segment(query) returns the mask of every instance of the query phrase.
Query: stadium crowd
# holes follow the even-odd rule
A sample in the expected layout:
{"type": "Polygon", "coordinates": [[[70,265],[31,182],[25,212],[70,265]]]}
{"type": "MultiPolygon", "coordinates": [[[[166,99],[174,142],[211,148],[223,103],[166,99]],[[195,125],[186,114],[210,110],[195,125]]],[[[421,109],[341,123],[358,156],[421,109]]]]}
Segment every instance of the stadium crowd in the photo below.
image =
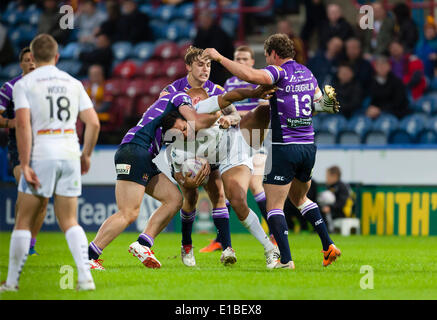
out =
{"type": "MultiPolygon", "coordinates": [[[[133,124],[156,98],[163,87],[186,74],[182,57],[190,43],[200,48],[213,47],[226,56],[232,59],[239,20],[238,13],[223,13],[219,22],[211,10],[217,6],[216,1],[198,1],[197,5],[202,9],[195,25],[193,1],[174,0],[160,1],[153,0],[65,1],[46,0],[38,2],[23,0],[2,3],[0,27],[0,82],[4,82],[21,73],[16,55],[38,33],[49,33],[61,44],[59,68],[82,80],[97,109],[102,126],[99,144],[118,144],[125,131],[133,124]],[[63,4],[70,4],[75,10],[74,29],[61,29],[59,7],[63,4]]],[[[306,19],[298,35],[287,20],[277,13],[293,13],[299,1],[275,1],[275,7],[255,16],[265,22],[277,22],[277,31],[288,35],[294,41],[297,61],[308,66],[317,78],[320,87],[329,83],[336,88],[342,108],[341,115],[324,115],[314,118],[317,144],[337,144],[437,143],[437,24],[431,16],[426,17],[422,10],[423,22],[414,20],[409,7],[401,2],[390,9],[384,8],[381,2],[371,2],[374,12],[374,29],[360,29],[359,22],[362,17],[357,9],[356,25],[352,24],[345,18],[339,5],[321,0],[305,1],[306,19]]],[[[214,62],[210,77],[213,82],[223,85],[230,74],[214,62]]],[[[221,8],[237,8],[239,1],[220,1],[221,8]]],[[[4,146],[7,136],[6,129],[0,129],[0,145],[4,146]]],[[[245,18],[247,26],[253,26],[253,13],[245,18]]],[[[263,6],[267,1],[249,1],[252,6],[263,6]]],[[[259,32],[260,28],[247,28],[246,37],[249,32],[259,32]]]]}

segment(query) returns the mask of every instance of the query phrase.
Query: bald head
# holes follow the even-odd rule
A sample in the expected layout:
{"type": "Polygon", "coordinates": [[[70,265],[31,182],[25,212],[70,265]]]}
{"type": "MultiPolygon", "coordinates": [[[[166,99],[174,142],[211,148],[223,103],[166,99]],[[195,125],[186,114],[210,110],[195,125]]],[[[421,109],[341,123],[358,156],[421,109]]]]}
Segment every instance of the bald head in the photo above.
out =
{"type": "Polygon", "coordinates": [[[187,94],[191,97],[193,105],[195,105],[201,101],[206,99],[209,97],[205,89],[201,88],[192,88],[187,91],[187,94]]]}

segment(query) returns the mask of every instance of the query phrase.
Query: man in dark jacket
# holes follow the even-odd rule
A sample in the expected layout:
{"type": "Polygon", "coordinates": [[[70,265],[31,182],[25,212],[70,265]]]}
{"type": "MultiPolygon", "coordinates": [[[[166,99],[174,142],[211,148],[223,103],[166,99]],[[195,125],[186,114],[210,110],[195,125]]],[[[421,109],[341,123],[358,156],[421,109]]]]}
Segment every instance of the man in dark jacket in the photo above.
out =
{"type": "Polygon", "coordinates": [[[96,37],[96,47],[94,50],[87,52],[80,52],[79,59],[82,63],[82,67],[80,73],[82,75],[86,75],[90,66],[94,64],[101,65],[103,68],[105,73],[105,77],[109,79],[111,70],[113,58],[113,53],[111,47],[111,42],[107,34],[99,33],[96,37]]]}
{"type": "Polygon", "coordinates": [[[362,87],[363,91],[367,91],[372,80],[373,70],[372,66],[369,61],[364,59],[362,53],[362,49],[360,41],[356,38],[350,38],[345,42],[346,56],[346,60],[353,70],[355,75],[355,78],[362,87]]]}
{"type": "Polygon", "coordinates": [[[62,15],[59,11],[57,4],[57,1],[53,0],[45,0],[43,4],[44,4],[44,10],[41,14],[38,21],[38,34],[45,33],[49,34],[54,37],[56,41],[60,44],[66,44],[69,36],[69,29],[61,29],[59,23],[62,15]]]}
{"type": "Polygon", "coordinates": [[[328,20],[321,24],[319,43],[319,48],[325,49],[329,40],[334,37],[338,37],[344,41],[353,36],[354,32],[352,27],[346,20],[342,15],[342,12],[340,6],[336,4],[330,4],[327,8],[327,14],[328,20]]]}
{"type": "Polygon", "coordinates": [[[366,111],[367,116],[373,119],[378,118],[382,111],[393,114],[400,118],[408,113],[408,101],[406,89],[402,81],[391,72],[391,67],[390,62],[387,57],[381,56],[375,60],[375,73],[370,88],[370,97],[371,99],[370,104],[366,111]]]}
{"type": "Polygon", "coordinates": [[[149,20],[148,16],[139,11],[136,2],[132,0],[125,0],[122,4],[122,15],[118,23],[116,36],[114,37],[114,41],[128,41],[134,44],[144,41],[153,41],[153,34],[150,28],[149,24],[149,20]]]}
{"type": "Polygon", "coordinates": [[[351,66],[347,63],[343,63],[338,67],[337,78],[332,85],[336,88],[337,98],[341,106],[341,112],[346,118],[350,118],[353,114],[353,113],[361,108],[362,101],[363,97],[363,92],[360,83],[356,80],[354,76],[354,72],[351,66]]]}
{"type": "Polygon", "coordinates": [[[330,205],[326,205],[322,207],[322,211],[326,216],[331,215],[332,219],[342,218],[351,216],[352,210],[352,202],[347,200],[351,198],[351,193],[350,188],[348,185],[341,181],[341,169],[337,166],[333,166],[328,168],[326,172],[326,181],[327,189],[331,191],[335,196],[335,202],[330,205]]]}

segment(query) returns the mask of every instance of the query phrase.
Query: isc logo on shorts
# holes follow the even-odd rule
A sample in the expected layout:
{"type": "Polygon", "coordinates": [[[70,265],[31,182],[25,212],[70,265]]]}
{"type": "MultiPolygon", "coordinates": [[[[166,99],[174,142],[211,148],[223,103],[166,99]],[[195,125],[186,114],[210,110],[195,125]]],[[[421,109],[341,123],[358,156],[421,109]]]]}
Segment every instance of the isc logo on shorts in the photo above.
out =
{"type": "Polygon", "coordinates": [[[127,164],[117,164],[116,167],[116,173],[119,174],[126,174],[128,175],[130,173],[131,165],[127,164]]]}
{"type": "Polygon", "coordinates": [[[284,176],[276,176],[275,175],[274,180],[280,181],[284,181],[285,180],[284,176]]]}

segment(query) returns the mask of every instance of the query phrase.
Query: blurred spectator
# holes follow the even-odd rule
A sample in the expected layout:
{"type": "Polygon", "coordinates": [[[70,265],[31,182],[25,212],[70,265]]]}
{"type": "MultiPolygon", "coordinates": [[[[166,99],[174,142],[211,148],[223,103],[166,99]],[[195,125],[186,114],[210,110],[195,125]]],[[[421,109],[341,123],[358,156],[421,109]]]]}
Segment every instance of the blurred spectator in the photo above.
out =
{"type": "Polygon", "coordinates": [[[328,190],[332,192],[335,196],[335,202],[330,205],[326,205],[322,206],[321,211],[325,215],[325,219],[328,223],[328,228],[332,231],[332,220],[340,218],[350,217],[352,213],[352,208],[353,204],[351,188],[341,180],[341,169],[337,166],[333,166],[328,168],[326,172],[326,185],[328,190]]]}
{"type": "Polygon", "coordinates": [[[305,65],[307,60],[306,54],[303,42],[299,37],[295,35],[291,25],[288,20],[280,20],[277,24],[277,33],[283,33],[288,35],[291,40],[292,40],[294,45],[295,55],[294,60],[301,64],[305,65]]]}
{"type": "Polygon", "coordinates": [[[409,7],[404,3],[398,3],[393,7],[393,12],[396,18],[395,31],[395,37],[404,47],[406,51],[410,53],[413,52],[419,37],[417,27],[414,21],[411,17],[411,13],[409,7]]]}
{"type": "MultiPolygon", "coordinates": [[[[203,11],[199,13],[198,22],[198,30],[193,42],[193,46],[203,49],[208,48],[215,48],[224,56],[232,60],[234,51],[233,40],[228,35],[217,23],[214,18],[212,13],[208,11],[203,11]]],[[[232,76],[223,66],[213,61],[211,67],[210,79],[212,82],[223,86],[226,80],[232,76]]]]}
{"type": "Polygon", "coordinates": [[[372,55],[377,55],[388,54],[388,49],[390,42],[393,38],[395,22],[391,16],[388,16],[386,10],[381,2],[374,2],[372,5],[374,12],[374,22],[373,29],[367,29],[363,30],[357,25],[356,32],[363,46],[364,59],[371,60],[372,55]]]}
{"type": "Polygon", "coordinates": [[[111,116],[108,112],[111,104],[112,97],[108,95],[105,95],[105,79],[103,67],[100,65],[95,64],[90,66],[88,70],[88,74],[89,82],[86,84],[85,89],[92,101],[95,109],[98,114],[101,123],[107,122],[111,116]]]}
{"type": "Polygon", "coordinates": [[[373,69],[369,61],[364,59],[362,53],[362,49],[360,41],[356,38],[350,38],[345,42],[346,56],[346,60],[350,65],[353,69],[356,78],[364,90],[367,90],[370,84],[372,77],[373,73],[373,69]]]}
{"type": "Polygon", "coordinates": [[[337,78],[333,83],[334,89],[335,87],[337,93],[337,97],[341,107],[341,112],[346,118],[350,118],[353,114],[353,113],[361,108],[363,93],[362,87],[355,77],[353,68],[348,63],[343,63],[338,67],[337,78]]]}
{"type": "Polygon", "coordinates": [[[313,34],[319,35],[320,33],[322,23],[327,20],[326,13],[326,7],[322,0],[305,0],[305,23],[302,29],[300,36],[304,42],[306,51],[308,52],[310,40],[313,34]]]}
{"type": "Polygon", "coordinates": [[[431,80],[434,76],[434,65],[437,60],[437,26],[433,17],[428,16],[424,28],[424,37],[418,44],[416,48],[416,53],[424,65],[425,75],[431,80]]]}
{"type": "Polygon", "coordinates": [[[422,61],[415,56],[409,53],[405,53],[404,47],[400,42],[395,40],[391,42],[389,49],[390,51],[390,61],[392,66],[392,70],[395,75],[402,80],[404,84],[411,93],[412,98],[415,100],[422,96],[426,88],[426,80],[424,74],[424,67],[422,61]]]}
{"type": "Polygon", "coordinates": [[[78,38],[79,42],[87,44],[93,44],[95,41],[95,34],[97,34],[100,24],[106,19],[106,15],[102,12],[96,9],[96,3],[92,0],[85,0],[80,3],[79,9],[75,17],[75,26],[78,30],[78,38]]]}
{"type": "Polygon", "coordinates": [[[377,118],[383,112],[390,113],[400,118],[408,113],[408,103],[409,105],[406,89],[402,81],[391,72],[391,65],[389,59],[383,55],[376,58],[374,67],[375,73],[370,88],[370,104],[366,111],[367,116],[373,119],[377,118]]]}
{"type": "Polygon", "coordinates": [[[144,41],[153,41],[153,34],[149,25],[149,17],[138,10],[137,3],[133,0],[124,0],[122,3],[122,15],[119,23],[117,29],[117,33],[113,41],[128,41],[135,44],[136,43],[144,41]]]}
{"type": "Polygon", "coordinates": [[[14,49],[11,41],[7,33],[7,28],[5,27],[0,23],[0,66],[4,66],[10,63],[15,62],[15,58],[14,49]]]}
{"type": "Polygon", "coordinates": [[[69,29],[60,29],[59,21],[63,15],[59,11],[57,1],[53,0],[44,0],[43,5],[44,9],[39,18],[38,23],[38,34],[45,33],[52,35],[58,43],[63,45],[67,43],[69,35],[69,29]]]}
{"type": "Polygon", "coordinates": [[[317,80],[320,87],[322,87],[326,84],[331,84],[332,80],[335,75],[337,66],[340,58],[343,47],[343,42],[339,37],[334,37],[329,40],[326,51],[318,51],[318,53],[308,61],[308,67],[313,73],[317,80]]]}
{"type": "Polygon", "coordinates": [[[334,37],[338,37],[344,41],[353,36],[354,32],[352,27],[346,20],[342,15],[341,7],[337,4],[329,4],[327,8],[327,16],[328,20],[323,22],[319,33],[319,48],[325,49],[330,39],[334,37]]]}
{"type": "Polygon", "coordinates": [[[113,58],[113,54],[111,46],[111,42],[108,36],[103,33],[99,33],[96,37],[96,48],[91,51],[83,52],[79,53],[79,59],[82,63],[80,74],[85,75],[88,71],[89,67],[94,64],[98,64],[102,66],[104,70],[105,77],[108,78],[110,75],[112,64],[113,58]]]}
{"type": "Polygon", "coordinates": [[[121,10],[118,1],[107,1],[106,3],[107,19],[101,23],[98,33],[103,33],[108,35],[108,36],[111,40],[111,42],[115,42],[115,38],[117,34],[117,29],[120,21],[121,15],[121,10]]]}

